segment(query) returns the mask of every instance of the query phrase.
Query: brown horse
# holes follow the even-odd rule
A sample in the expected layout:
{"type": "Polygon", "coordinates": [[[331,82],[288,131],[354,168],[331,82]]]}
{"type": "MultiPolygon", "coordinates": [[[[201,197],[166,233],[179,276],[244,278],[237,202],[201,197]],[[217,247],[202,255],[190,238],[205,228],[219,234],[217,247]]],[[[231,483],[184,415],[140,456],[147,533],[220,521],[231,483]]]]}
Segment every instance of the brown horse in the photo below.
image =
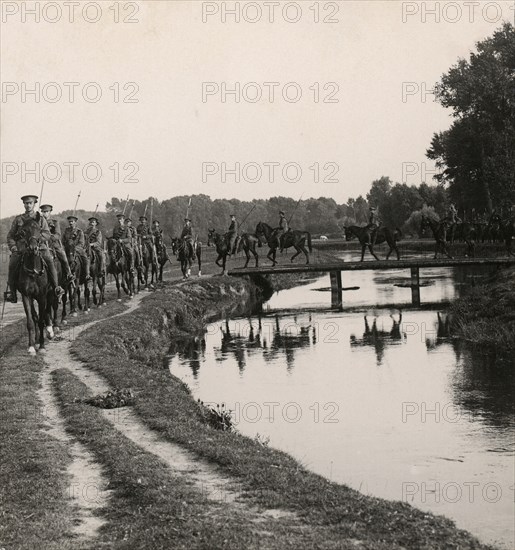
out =
{"type": "Polygon", "coordinates": [[[436,243],[435,244],[435,252],[434,259],[437,259],[439,252],[445,254],[448,258],[452,259],[447,243],[447,223],[445,220],[439,221],[434,220],[431,218],[423,215],[421,223],[421,232],[428,226],[431,230],[436,243]]]}
{"type": "Polygon", "coordinates": [[[296,248],[296,253],[290,258],[291,263],[300,253],[304,253],[306,260],[306,264],[309,264],[309,256],[308,251],[305,246],[306,240],[308,246],[309,252],[312,252],[311,235],[308,231],[289,230],[282,235],[282,244],[280,241],[278,228],[274,228],[263,222],[259,222],[256,227],[255,235],[260,239],[264,238],[270,249],[267,258],[273,262],[273,266],[277,265],[276,258],[277,248],[286,249],[292,247],[296,248]]]}
{"type": "Polygon", "coordinates": [[[208,233],[208,237],[207,246],[214,245],[216,249],[217,255],[215,262],[219,267],[222,267],[222,275],[226,275],[226,265],[227,257],[230,251],[229,248],[229,244],[227,234],[222,235],[218,233],[215,229],[209,229],[208,233]],[[222,260],[222,264],[220,264],[220,260],[222,260]]]}
{"type": "Polygon", "coordinates": [[[123,249],[122,244],[116,239],[110,237],[107,241],[107,246],[108,258],[106,272],[111,274],[114,276],[117,289],[117,301],[121,301],[121,297],[120,286],[129,297],[132,298],[134,289],[134,279],[131,275],[129,261],[123,249]]]}
{"type": "Polygon", "coordinates": [[[237,248],[238,254],[242,249],[245,253],[246,257],[246,261],[244,267],[245,268],[247,267],[250,260],[250,252],[254,256],[255,262],[255,267],[258,267],[259,259],[258,255],[256,251],[256,247],[261,247],[262,245],[261,241],[256,235],[248,233],[244,233],[240,236],[237,248]]]}
{"type": "MultiPolygon", "coordinates": [[[[95,251],[91,246],[89,251],[90,259],[90,269],[91,283],[92,287],[91,290],[93,297],[93,302],[98,308],[102,305],[106,305],[104,294],[105,292],[105,274],[101,274],[101,266],[98,254],[104,254],[104,250],[95,251]],[[97,290],[98,289],[99,294],[97,297],[97,290]]],[[[90,290],[89,285],[85,285],[85,299],[87,311],[89,311],[90,297],[90,290]]]]}
{"type": "Polygon", "coordinates": [[[368,226],[361,227],[359,226],[349,226],[343,228],[346,240],[351,240],[354,236],[358,238],[362,248],[361,261],[364,261],[364,256],[367,246],[374,259],[379,260],[373,249],[375,244],[381,244],[385,242],[388,244],[389,248],[386,258],[387,261],[394,250],[397,256],[397,260],[400,260],[400,253],[397,246],[397,242],[401,239],[402,234],[399,228],[392,230],[386,227],[375,228],[368,226]]]}
{"type": "MultiPolygon", "coordinates": [[[[171,239],[172,248],[172,252],[180,263],[183,276],[183,279],[189,278],[191,274],[191,268],[193,264],[193,260],[191,258],[190,251],[186,241],[178,237],[176,237],[171,239]]],[[[194,254],[197,259],[198,265],[198,276],[201,276],[202,243],[196,239],[192,244],[194,254]]]]}
{"type": "Polygon", "coordinates": [[[39,353],[45,353],[45,323],[47,333],[50,340],[54,335],[51,320],[51,310],[53,299],[55,295],[53,287],[49,284],[48,269],[40,252],[40,246],[42,242],[41,228],[39,222],[39,214],[34,218],[27,219],[19,231],[19,235],[25,246],[21,254],[16,281],[16,288],[21,294],[26,317],[29,342],[28,353],[36,354],[35,343],[36,327],[39,327],[39,353]],[[36,312],[35,301],[39,306],[36,312]]]}

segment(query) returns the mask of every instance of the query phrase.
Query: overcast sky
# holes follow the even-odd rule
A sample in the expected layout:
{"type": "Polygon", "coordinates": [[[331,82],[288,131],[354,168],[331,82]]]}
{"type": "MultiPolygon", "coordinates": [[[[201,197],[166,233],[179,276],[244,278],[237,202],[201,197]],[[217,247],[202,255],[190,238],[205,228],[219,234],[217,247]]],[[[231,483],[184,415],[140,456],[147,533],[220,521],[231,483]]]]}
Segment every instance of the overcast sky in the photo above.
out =
{"type": "Polygon", "coordinates": [[[80,208],[103,210],[112,196],[144,199],[151,195],[161,200],[175,195],[204,193],[213,197],[248,199],[275,196],[329,196],[340,202],[367,192],[371,182],[383,175],[414,185],[431,178],[433,166],[424,157],[433,133],[450,127],[449,114],[425,93],[461,57],[467,57],[477,41],[491,35],[505,20],[514,20],[513,2],[492,2],[485,12],[483,2],[423,2],[373,1],[260,3],[261,17],[254,2],[239,2],[240,21],[222,9],[235,9],[236,2],[167,1],[119,2],[91,2],[83,16],[84,1],[75,9],[74,22],[69,22],[71,6],[62,5],[60,18],[55,3],[39,2],[38,19],[13,2],[2,2],[1,53],[2,68],[1,139],[2,178],[1,217],[21,211],[20,194],[39,193],[45,165],[47,180],[42,201],[53,203],[57,211],[72,208],[81,190],[80,208]],[[221,95],[223,85],[234,90],[239,82],[238,104],[234,94],[221,95]],[[33,90],[38,82],[36,94],[21,95],[25,88],[33,90]],[[71,182],[70,163],[75,163],[75,182],[71,182]],[[239,163],[239,183],[235,182],[235,163],[239,163]]]}

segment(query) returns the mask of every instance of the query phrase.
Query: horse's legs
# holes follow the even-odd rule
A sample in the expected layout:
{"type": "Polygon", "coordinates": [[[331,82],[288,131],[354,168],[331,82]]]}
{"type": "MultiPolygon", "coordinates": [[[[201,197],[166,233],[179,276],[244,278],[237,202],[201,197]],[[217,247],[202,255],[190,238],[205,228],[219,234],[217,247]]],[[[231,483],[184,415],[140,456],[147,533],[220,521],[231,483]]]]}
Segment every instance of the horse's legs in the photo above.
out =
{"type": "Polygon", "coordinates": [[[120,284],[118,273],[115,272],[114,274],[115,282],[117,290],[117,301],[119,302],[121,301],[121,297],[120,284]]]}
{"type": "Polygon", "coordinates": [[[249,248],[245,247],[243,249],[246,257],[246,261],[244,267],[244,269],[247,268],[248,264],[250,260],[250,257],[249,248]]]}
{"type": "Polygon", "coordinates": [[[200,246],[197,245],[196,256],[197,256],[198,266],[198,275],[200,278],[201,274],[201,260],[202,252],[200,246]]]}
{"type": "Polygon", "coordinates": [[[361,260],[359,261],[363,262],[364,261],[364,257],[366,248],[366,245],[362,245],[362,249],[361,260]]]}
{"type": "MultiPolygon", "coordinates": [[[[47,303],[46,294],[38,300],[38,305],[39,313],[38,317],[39,333],[39,352],[45,352],[45,343],[44,332],[48,314],[47,307],[47,303]]],[[[53,338],[53,331],[49,331],[49,336],[51,335],[53,338]]]]}
{"type": "Polygon", "coordinates": [[[34,320],[32,314],[33,307],[31,304],[32,299],[22,294],[22,299],[27,321],[27,327],[29,339],[29,344],[28,351],[31,355],[36,353],[35,346],[35,325],[34,320]]]}
{"type": "Polygon", "coordinates": [[[250,250],[254,256],[255,260],[255,267],[258,267],[259,259],[259,257],[257,253],[255,247],[256,249],[255,243],[254,246],[252,246],[250,250]]]}
{"type": "Polygon", "coordinates": [[[375,260],[379,261],[379,259],[377,255],[375,253],[373,249],[373,245],[370,243],[368,246],[369,250],[371,254],[375,259],[375,260]]]}

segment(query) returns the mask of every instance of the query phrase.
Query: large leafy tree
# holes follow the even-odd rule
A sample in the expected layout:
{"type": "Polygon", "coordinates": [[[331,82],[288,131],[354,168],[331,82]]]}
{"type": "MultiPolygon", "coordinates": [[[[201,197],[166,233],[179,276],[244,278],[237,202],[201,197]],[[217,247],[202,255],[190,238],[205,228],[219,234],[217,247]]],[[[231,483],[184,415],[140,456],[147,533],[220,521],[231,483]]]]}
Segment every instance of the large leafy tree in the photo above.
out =
{"type": "Polygon", "coordinates": [[[515,27],[510,23],[506,23],[491,36],[477,45],[477,52],[471,54],[469,60],[462,59],[445,74],[435,88],[436,98],[444,107],[452,109],[454,121],[449,130],[435,134],[426,155],[442,170],[435,179],[449,186],[450,195],[463,209],[491,210],[507,201],[513,202],[515,198],[515,27]]]}

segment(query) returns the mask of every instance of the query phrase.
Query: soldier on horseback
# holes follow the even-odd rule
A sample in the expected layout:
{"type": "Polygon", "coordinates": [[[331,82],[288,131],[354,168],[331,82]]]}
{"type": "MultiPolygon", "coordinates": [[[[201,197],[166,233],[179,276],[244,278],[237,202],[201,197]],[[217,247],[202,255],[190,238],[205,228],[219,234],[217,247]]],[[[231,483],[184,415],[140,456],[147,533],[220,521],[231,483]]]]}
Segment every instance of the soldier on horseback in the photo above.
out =
{"type": "Polygon", "coordinates": [[[87,281],[91,280],[90,271],[90,260],[89,256],[86,252],[86,243],[84,233],[77,225],[78,218],[73,215],[67,217],[70,226],[65,229],[63,236],[64,247],[69,258],[73,250],[76,253],[82,262],[81,262],[84,267],[86,276],[85,279],[87,281]]]}
{"type": "Polygon", "coordinates": [[[127,227],[131,236],[131,244],[134,256],[134,263],[137,263],[140,269],[143,269],[142,256],[140,252],[140,247],[138,246],[139,242],[139,238],[137,230],[132,224],[132,220],[129,216],[125,221],[127,227]]]}
{"type": "Polygon", "coordinates": [[[89,225],[85,232],[85,236],[89,251],[92,251],[95,259],[98,263],[100,267],[100,273],[103,277],[105,274],[105,262],[103,246],[103,235],[98,226],[99,220],[93,216],[88,219],[89,225]]]}
{"type": "Polygon", "coordinates": [[[284,235],[290,230],[288,221],[286,218],[284,211],[279,211],[280,218],[279,222],[279,226],[276,234],[280,248],[281,253],[284,247],[284,235]]]}
{"type": "Polygon", "coordinates": [[[189,252],[189,256],[192,261],[194,261],[195,257],[193,245],[193,239],[191,221],[189,218],[185,218],[185,223],[180,237],[188,248],[189,252]]]}
{"type": "Polygon", "coordinates": [[[24,202],[25,211],[23,214],[16,216],[8,233],[7,238],[7,243],[11,253],[9,264],[8,281],[10,292],[5,294],[5,299],[13,303],[17,303],[16,285],[16,278],[20,262],[25,245],[25,241],[20,233],[21,229],[28,218],[36,219],[39,223],[41,228],[41,236],[46,240],[38,244],[41,256],[44,260],[47,267],[50,280],[55,289],[56,295],[60,298],[65,291],[59,286],[57,273],[52,256],[48,248],[47,242],[50,237],[50,232],[46,219],[34,210],[38,197],[34,195],[26,195],[20,198],[24,202]]]}
{"type": "Polygon", "coordinates": [[[55,255],[61,263],[62,268],[69,282],[73,281],[74,277],[71,271],[67,257],[61,239],[61,233],[60,226],[58,221],[50,218],[50,215],[53,210],[53,206],[48,204],[40,206],[40,211],[42,215],[47,221],[51,235],[48,243],[51,249],[54,251],[55,255]]]}
{"type": "Polygon", "coordinates": [[[231,214],[230,216],[231,222],[226,236],[228,244],[228,249],[229,251],[228,256],[230,257],[231,255],[236,253],[236,250],[239,239],[238,232],[238,224],[235,215],[231,214]]]}
{"type": "Polygon", "coordinates": [[[377,232],[381,223],[381,221],[378,210],[378,206],[370,206],[369,213],[369,222],[367,226],[370,232],[371,238],[371,244],[374,245],[376,244],[377,232]]]}
{"type": "Polygon", "coordinates": [[[125,218],[124,214],[120,213],[116,215],[118,221],[118,225],[113,230],[112,238],[116,240],[121,243],[124,253],[127,258],[130,269],[130,274],[134,276],[134,255],[132,245],[132,233],[129,228],[125,223],[125,218]]]}

